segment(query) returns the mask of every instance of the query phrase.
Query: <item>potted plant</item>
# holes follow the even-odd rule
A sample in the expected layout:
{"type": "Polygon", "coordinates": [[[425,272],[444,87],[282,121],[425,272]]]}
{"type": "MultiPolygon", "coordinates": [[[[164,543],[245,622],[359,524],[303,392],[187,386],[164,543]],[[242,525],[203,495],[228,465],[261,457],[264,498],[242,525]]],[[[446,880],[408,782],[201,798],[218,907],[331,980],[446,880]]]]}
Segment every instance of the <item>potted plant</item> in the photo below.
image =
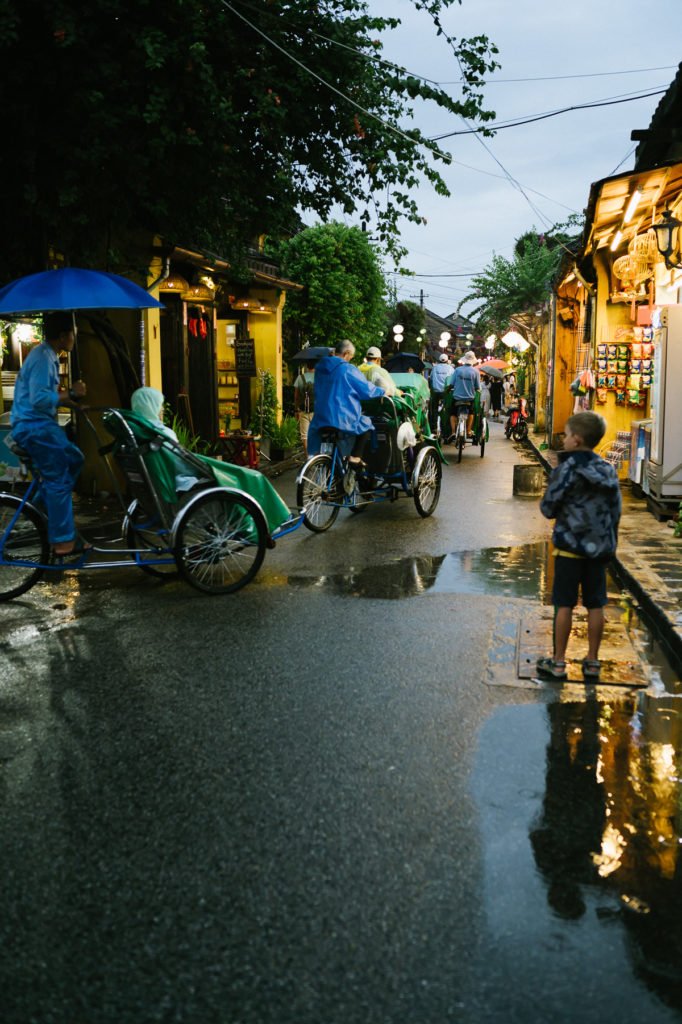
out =
{"type": "Polygon", "coordinates": [[[299,424],[296,418],[291,416],[284,416],[279,424],[275,424],[269,428],[268,435],[270,439],[270,457],[272,461],[279,461],[291,457],[298,446],[300,442],[299,424]]]}

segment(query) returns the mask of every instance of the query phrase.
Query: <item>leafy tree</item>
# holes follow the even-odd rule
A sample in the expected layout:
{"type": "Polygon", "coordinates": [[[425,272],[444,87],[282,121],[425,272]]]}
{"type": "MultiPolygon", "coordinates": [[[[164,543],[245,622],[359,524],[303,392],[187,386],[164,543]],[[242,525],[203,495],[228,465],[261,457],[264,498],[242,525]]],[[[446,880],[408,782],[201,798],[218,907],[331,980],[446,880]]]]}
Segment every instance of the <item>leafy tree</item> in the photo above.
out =
{"type": "Polygon", "coordinates": [[[312,345],[333,345],[344,337],[351,338],[361,356],[371,344],[377,344],[385,325],[385,284],[377,254],[365,233],[357,227],[348,227],[338,222],[307,228],[277,248],[284,275],[305,286],[303,292],[289,291],[284,309],[284,320],[289,329],[289,348],[298,347],[306,340],[312,345]]]}
{"type": "Polygon", "coordinates": [[[568,221],[557,226],[545,235],[539,234],[533,229],[516,240],[514,255],[511,261],[496,254],[487,268],[472,278],[470,293],[459,303],[458,310],[470,302],[479,303],[467,315],[475,321],[479,334],[502,333],[509,329],[511,318],[527,313],[533,314],[546,303],[560,263],[571,243],[571,236],[565,229],[576,229],[579,219],[573,215],[568,221]]]}
{"type": "Polygon", "coordinates": [[[442,30],[441,16],[456,0],[411,0],[449,45],[465,79],[459,99],[381,59],[380,34],[398,26],[398,19],[371,16],[363,0],[163,0],[0,0],[0,86],[4,98],[0,212],[4,230],[0,272],[18,272],[43,265],[49,244],[60,246],[71,261],[121,269],[134,232],[152,233],[235,256],[258,233],[282,234],[292,227],[299,210],[313,211],[325,220],[336,205],[375,221],[380,242],[398,251],[397,232],[400,218],[421,219],[411,190],[425,178],[440,194],[448,193],[435,163],[448,158],[415,127],[405,127],[418,101],[435,102],[443,111],[485,121],[495,116],[482,110],[481,85],[497,51],[484,36],[455,40],[442,30]]]}

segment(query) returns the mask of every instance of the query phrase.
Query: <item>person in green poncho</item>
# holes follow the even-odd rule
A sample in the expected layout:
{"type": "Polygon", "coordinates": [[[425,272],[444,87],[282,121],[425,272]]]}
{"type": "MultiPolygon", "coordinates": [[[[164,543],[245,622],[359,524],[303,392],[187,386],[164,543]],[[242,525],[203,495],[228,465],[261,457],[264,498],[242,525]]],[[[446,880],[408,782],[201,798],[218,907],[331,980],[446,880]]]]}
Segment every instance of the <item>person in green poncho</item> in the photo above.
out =
{"type": "MultiPolygon", "coordinates": [[[[179,444],[177,434],[164,423],[162,418],[164,401],[164,394],[159,390],[152,387],[142,387],[134,391],[131,397],[131,407],[132,411],[148,420],[157,429],[167,437],[179,444]]],[[[170,453],[175,468],[175,485],[178,493],[186,492],[200,482],[198,477],[192,475],[191,469],[183,459],[174,453],[170,453]]]]}

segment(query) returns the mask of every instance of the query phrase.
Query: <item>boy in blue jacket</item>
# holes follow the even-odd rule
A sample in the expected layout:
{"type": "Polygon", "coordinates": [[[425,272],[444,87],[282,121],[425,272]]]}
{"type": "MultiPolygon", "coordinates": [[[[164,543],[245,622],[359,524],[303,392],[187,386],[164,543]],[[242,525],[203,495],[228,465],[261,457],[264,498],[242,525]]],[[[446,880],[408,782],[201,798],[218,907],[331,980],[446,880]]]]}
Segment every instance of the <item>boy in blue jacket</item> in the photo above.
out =
{"type": "Polygon", "coordinates": [[[552,537],[556,559],[552,598],[555,609],[553,657],[540,658],[537,664],[538,673],[543,677],[561,681],[567,679],[565,654],[572,627],[572,612],[577,603],[579,587],[583,604],[588,612],[588,654],[581,664],[585,682],[598,682],[601,668],[598,657],[604,624],[604,607],[607,603],[606,580],[606,565],[616,550],[618,526],[622,508],[621,492],[615,468],[592,451],[605,434],[606,424],[602,416],[592,412],[581,412],[570,417],[566,425],[563,451],[559,453],[559,464],[550,475],[547,489],[540,506],[543,516],[556,521],[552,537]]]}

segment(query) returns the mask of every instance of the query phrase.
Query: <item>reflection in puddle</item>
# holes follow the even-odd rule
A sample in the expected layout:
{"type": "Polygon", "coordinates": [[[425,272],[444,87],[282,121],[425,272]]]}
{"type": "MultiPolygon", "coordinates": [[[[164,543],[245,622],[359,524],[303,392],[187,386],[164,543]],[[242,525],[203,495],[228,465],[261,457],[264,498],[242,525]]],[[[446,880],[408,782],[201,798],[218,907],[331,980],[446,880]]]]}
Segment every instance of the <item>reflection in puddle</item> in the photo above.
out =
{"type": "MultiPolygon", "coordinates": [[[[482,728],[472,779],[472,791],[479,808],[486,867],[485,901],[489,927],[511,944],[525,946],[530,930],[535,949],[559,936],[567,944],[574,942],[579,921],[581,950],[597,952],[598,970],[619,979],[614,996],[647,1000],[649,989],[669,1005],[682,1009],[682,828],[680,805],[682,793],[682,710],[679,699],[642,693],[612,702],[558,700],[546,706],[499,709],[482,728]],[[507,898],[504,878],[513,879],[516,892],[523,892],[523,900],[507,898]],[[624,943],[608,938],[604,928],[622,929],[624,943]]],[[[627,1019],[650,1019],[631,1008],[627,1019]]],[[[594,967],[581,962],[578,968],[587,975],[594,967]]],[[[543,1019],[553,1019],[549,1007],[543,1019]]]]}

